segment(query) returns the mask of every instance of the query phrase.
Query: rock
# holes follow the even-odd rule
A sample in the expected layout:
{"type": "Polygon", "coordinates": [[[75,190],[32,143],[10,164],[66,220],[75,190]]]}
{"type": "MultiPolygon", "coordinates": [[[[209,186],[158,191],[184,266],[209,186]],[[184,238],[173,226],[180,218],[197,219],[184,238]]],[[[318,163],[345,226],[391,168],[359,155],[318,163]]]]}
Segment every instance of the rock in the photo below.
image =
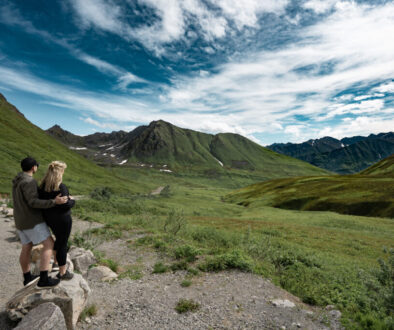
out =
{"type": "Polygon", "coordinates": [[[94,267],[88,270],[88,279],[90,280],[101,281],[105,282],[106,281],[111,281],[117,278],[119,276],[109,268],[105,266],[101,266],[94,267]]]}
{"type": "Polygon", "coordinates": [[[342,314],[341,313],[339,310],[331,310],[329,313],[329,315],[335,319],[339,320],[340,319],[342,314]]]}
{"type": "Polygon", "coordinates": [[[276,307],[280,307],[291,308],[295,307],[295,304],[292,302],[286,299],[284,299],[286,300],[276,299],[271,301],[272,305],[276,307]]]}
{"type": "Polygon", "coordinates": [[[23,288],[15,293],[15,295],[6,303],[6,313],[11,320],[16,321],[22,318],[31,310],[39,305],[49,302],[53,302],[55,304],[62,310],[68,330],[74,329],[79,317],[85,306],[90,292],[90,289],[85,279],[79,274],[74,274],[73,280],[61,281],[59,285],[50,289],[39,289],[34,285],[23,288]]]}
{"type": "Polygon", "coordinates": [[[86,250],[82,248],[76,247],[74,247],[74,246],[70,248],[69,253],[72,263],[73,262],[75,270],[80,272],[84,275],[86,274],[88,270],[90,265],[95,264],[96,260],[93,254],[90,250],[86,250]]]}
{"type": "Polygon", "coordinates": [[[5,208],[7,209],[3,210],[3,214],[4,213],[6,217],[13,217],[14,213],[14,212],[12,208],[5,208]]]}
{"type": "Polygon", "coordinates": [[[49,303],[44,303],[33,309],[25,316],[15,329],[20,330],[65,330],[67,329],[65,321],[64,316],[60,308],[52,302],[47,302],[49,303]]]}
{"type": "Polygon", "coordinates": [[[333,305],[328,305],[324,308],[327,310],[334,310],[335,308],[335,306],[333,305]]]}

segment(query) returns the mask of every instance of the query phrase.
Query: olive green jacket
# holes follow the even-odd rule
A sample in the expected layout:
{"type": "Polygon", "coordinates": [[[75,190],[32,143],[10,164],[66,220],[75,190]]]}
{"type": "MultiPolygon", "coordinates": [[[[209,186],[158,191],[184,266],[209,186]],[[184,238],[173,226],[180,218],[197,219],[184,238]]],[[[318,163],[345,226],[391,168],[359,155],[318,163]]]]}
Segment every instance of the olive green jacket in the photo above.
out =
{"type": "Polygon", "coordinates": [[[55,206],[55,200],[42,200],[38,198],[38,188],[36,180],[31,176],[21,171],[13,180],[13,201],[15,225],[18,230],[24,230],[33,228],[36,225],[44,221],[41,209],[47,209],[55,206]]]}

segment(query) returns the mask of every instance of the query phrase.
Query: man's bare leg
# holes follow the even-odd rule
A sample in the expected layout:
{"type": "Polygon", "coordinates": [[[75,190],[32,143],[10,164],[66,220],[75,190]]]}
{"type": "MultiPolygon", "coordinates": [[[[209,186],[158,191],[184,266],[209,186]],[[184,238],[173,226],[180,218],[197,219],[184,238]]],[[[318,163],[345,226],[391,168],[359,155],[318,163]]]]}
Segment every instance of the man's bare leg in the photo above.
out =
{"type": "Polygon", "coordinates": [[[23,273],[27,273],[30,272],[30,258],[33,245],[30,241],[30,243],[22,245],[22,249],[20,255],[20,259],[19,259],[22,270],[23,273]]]}
{"type": "Polygon", "coordinates": [[[53,249],[54,242],[51,236],[49,236],[46,240],[42,242],[43,246],[42,253],[41,251],[40,267],[40,271],[48,271],[53,249]]]}

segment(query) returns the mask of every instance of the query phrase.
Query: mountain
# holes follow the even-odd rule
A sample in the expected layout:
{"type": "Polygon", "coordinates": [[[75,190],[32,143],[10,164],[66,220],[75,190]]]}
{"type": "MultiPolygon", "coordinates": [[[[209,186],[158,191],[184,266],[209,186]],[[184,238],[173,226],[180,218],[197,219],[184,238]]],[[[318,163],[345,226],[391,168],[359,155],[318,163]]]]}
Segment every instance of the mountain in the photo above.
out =
{"type": "MultiPolygon", "coordinates": [[[[258,172],[261,178],[285,177],[297,175],[316,175],[327,174],[328,172],[293,158],[279,154],[261,146],[238,134],[224,133],[214,135],[195,131],[178,127],[162,120],[152,122],[147,126],[139,126],[134,130],[119,137],[115,138],[115,132],[111,133],[111,140],[107,134],[108,145],[98,145],[99,141],[90,144],[86,141],[92,140],[92,135],[82,137],[83,141],[78,151],[98,162],[108,162],[136,166],[164,167],[173,169],[190,169],[222,171],[248,171],[258,172]]],[[[53,129],[46,131],[53,136],[59,138],[62,142],[70,147],[76,148],[70,145],[70,139],[62,138],[53,134],[53,129]]],[[[63,137],[69,137],[66,132],[63,137]]]]}
{"type": "Polygon", "coordinates": [[[288,144],[274,144],[269,146],[270,149],[280,153],[306,161],[316,166],[341,174],[349,174],[358,172],[386,157],[394,153],[394,132],[387,133],[372,134],[367,137],[357,136],[338,140],[330,137],[326,137],[319,139],[311,140],[298,144],[286,143],[288,144]]]}
{"type": "Polygon", "coordinates": [[[368,216],[389,217],[394,218],[394,154],[358,174],[348,175],[322,176],[278,179],[259,183],[234,191],[224,197],[226,201],[249,207],[256,205],[266,205],[285,209],[317,211],[331,211],[339,213],[368,216]]]}
{"type": "Polygon", "coordinates": [[[68,166],[64,178],[66,184],[70,187],[70,191],[74,194],[87,193],[91,192],[95,187],[106,186],[110,186],[119,191],[130,191],[130,187],[137,189],[138,186],[119,178],[111,171],[101,167],[83,157],[62,144],[47,134],[43,130],[29,122],[16,107],[9,103],[4,96],[0,93],[0,158],[2,162],[0,169],[0,193],[10,194],[11,186],[11,182],[16,173],[20,171],[20,160],[29,155],[36,158],[41,165],[38,172],[35,177],[39,180],[46,171],[46,165],[53,160],[61,160],[66,162],[68,166]]]}

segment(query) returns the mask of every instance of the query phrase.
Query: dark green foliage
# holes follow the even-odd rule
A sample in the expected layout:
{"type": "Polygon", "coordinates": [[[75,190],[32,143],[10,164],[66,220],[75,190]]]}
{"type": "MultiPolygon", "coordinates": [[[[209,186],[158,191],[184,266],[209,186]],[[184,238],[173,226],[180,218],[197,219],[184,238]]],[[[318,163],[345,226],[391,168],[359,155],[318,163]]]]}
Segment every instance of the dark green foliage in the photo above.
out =
{"type": "Polygon", "coordinates": [[[196,256],[200,253],[200,251],[192,246],[188,245],[181,245],[183,246],[176,247],[174,253],[176,259],[181,259],[185,258],[187,262],[192,262],[196,260],[196,256]]]}
{"type": "Polygon", "coordinates": [[[169,267],[168,266],[163,264],[162,262],[157,262],[159,263],[155,263],[152,273],[156,274],[156,273],[158,274],[167,272],[169,269],[169,267]]]}
{"type": "Polygon", "coordinates": [[[170,264],[170,269],[174,272],[178,271],[179,270],[186,270],[188,269],[188,265],[186,261],[178,261],[180,262],[176,262],[171,265],[170,264]]]}
{"type": "Polygon", "coordinates": [[[101,200],[109,200],[113,194],[113,192],[111,188],[107,187],[97,187],[99,188],[95,188],[91,193],[90,196],[92,199],[101,200]]]}
{"type": "Polygon", "coordinates": [[[180,285],[182,286],[180,287],[190,287],[192,283],[192,281],[186,279],[182,281],[180,285]]]}
{"type": "Polygon", "coordinates": [[[118,271],[119,266],[118,262],[115,261],[111,259],[101,258],[98,263],[109,268],[113,271],[116,272],[118,271]]]}
{"type": "Polygon", "coordinates": [[[177,304],[175,308],[175,310],[179,313],[193,312],[197,311],[200,307],[200,304],[192,300],[184,299],[180,299],[177,304]]]}
{"type": "Polygon", "coordinates": [[[238,269],[244,271],[251,271],[253,263],[251,258],[238,250],[233,250],[231,252],[219,255],[211,256],[207,256],[205,261],[198,266],[200,270],[205,271],[210,271],[215,272],[228,269],[238,269]]]}
{"type": "Polygon", "coordinates": [[[97,308],[96,304],[92,304],[84,308],[84,309],[81,313],[79,317],[80,320],[84,321],[87,317],[91,317],[96,315],[97,313],[97,308]]]}
{"type": "Polygon", "coordinates": [[[167,198],[171,196],[171,192],[170,185],[166,185],[162,190],[160,193],[160,196],[164,197],[168,197],[167,198]]]}

